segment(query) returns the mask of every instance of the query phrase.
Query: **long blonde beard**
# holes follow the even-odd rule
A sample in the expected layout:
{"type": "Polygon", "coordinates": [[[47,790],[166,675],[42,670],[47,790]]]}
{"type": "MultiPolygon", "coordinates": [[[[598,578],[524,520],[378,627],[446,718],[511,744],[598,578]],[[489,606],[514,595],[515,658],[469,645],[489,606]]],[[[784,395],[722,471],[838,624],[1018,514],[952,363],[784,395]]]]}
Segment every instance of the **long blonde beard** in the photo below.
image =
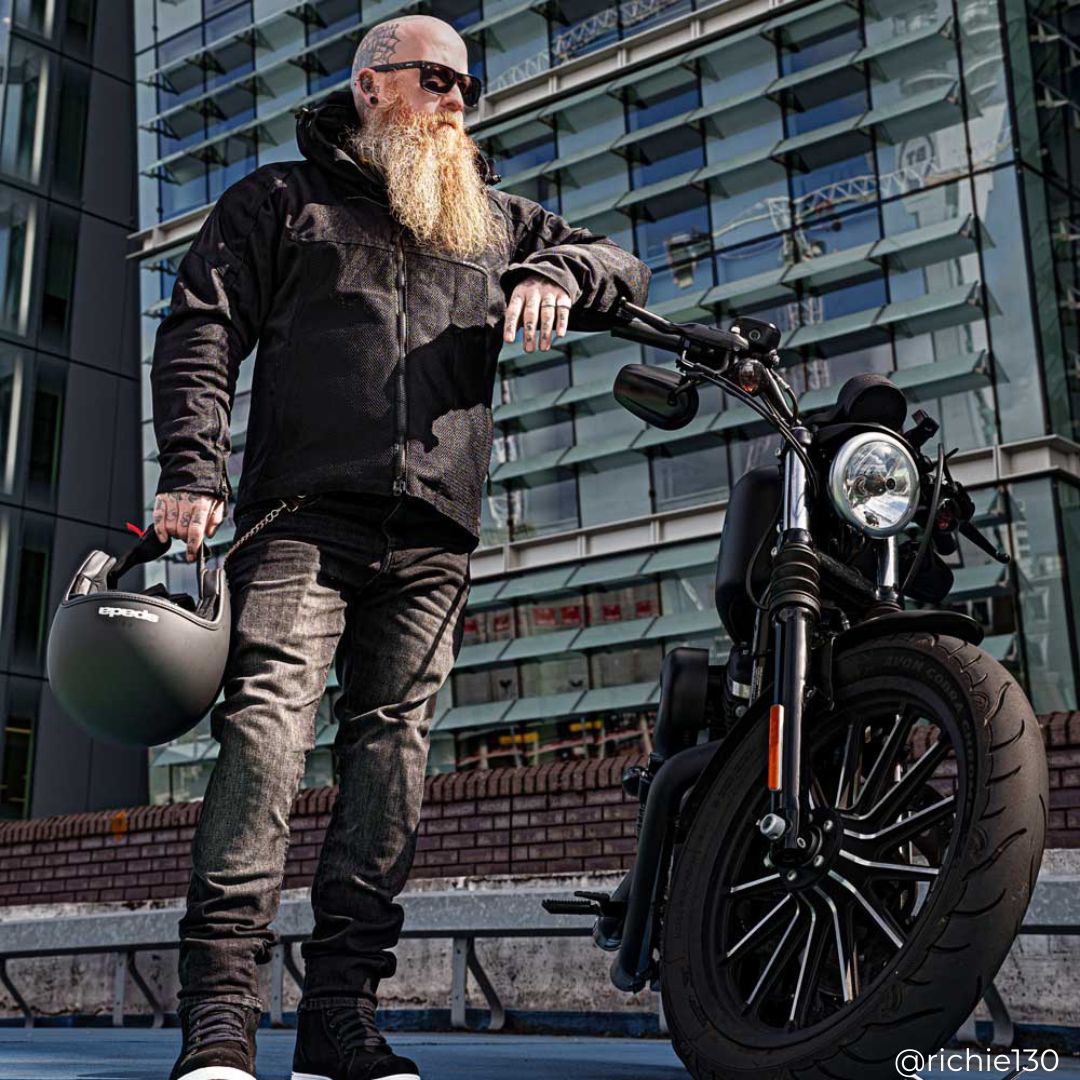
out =
{"type": "Polygon", "coordinates": [[[420,241],[459,257],[476,257],[495,246],[499,237],[498,220],[491,206],[484,181],[476,167],[476,146],[464,129],[461,113],[424,114],[414,111],[398,97],[384,108],[367,114],[363,127],[350,129],[345,139],[357,160],[373,162],[384,175],[389,205],[394,217],[420,241]]]}

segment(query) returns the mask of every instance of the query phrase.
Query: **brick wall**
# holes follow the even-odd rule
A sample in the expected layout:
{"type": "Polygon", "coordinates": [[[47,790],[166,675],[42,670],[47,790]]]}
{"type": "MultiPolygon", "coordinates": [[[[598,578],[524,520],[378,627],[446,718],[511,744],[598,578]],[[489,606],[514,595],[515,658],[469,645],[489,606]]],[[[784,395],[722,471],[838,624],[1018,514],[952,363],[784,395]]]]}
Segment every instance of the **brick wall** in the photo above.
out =
{"type": "MultiPolygon", "coordinates": [[[[642,760],[635,754],[604,759],[580,760],[524,768],[442,774],[428,777],[413,877],[433,877],[619,870],[631,865],[636,805],[622,795],[619,778],[626,765],[642,760]]],[[[190,848],[201,805],[197,802],[0,823],[0,905],[183,898],[190,871],[190,848]]],[[[1053,714],[1040,718],[1050,761],[1050,826],[1048,848],[1080,848],[1080,712],[1053,714]]],[[[284,888],[310,886],[336,790],[328,787],[302,791],[294,804],[284,888]]]]}

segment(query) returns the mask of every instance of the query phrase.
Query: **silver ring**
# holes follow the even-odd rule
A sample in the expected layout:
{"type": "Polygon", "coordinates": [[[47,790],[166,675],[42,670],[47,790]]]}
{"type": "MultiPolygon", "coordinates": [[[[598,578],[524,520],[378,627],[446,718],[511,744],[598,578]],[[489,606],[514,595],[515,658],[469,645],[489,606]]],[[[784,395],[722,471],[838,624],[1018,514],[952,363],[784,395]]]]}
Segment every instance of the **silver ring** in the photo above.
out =
{"type": "Polygon", "coordinates": [[[542,301],[540,307],[552,307],[557,306],[556,302],[552,299],[550,302],[542,301]]]}

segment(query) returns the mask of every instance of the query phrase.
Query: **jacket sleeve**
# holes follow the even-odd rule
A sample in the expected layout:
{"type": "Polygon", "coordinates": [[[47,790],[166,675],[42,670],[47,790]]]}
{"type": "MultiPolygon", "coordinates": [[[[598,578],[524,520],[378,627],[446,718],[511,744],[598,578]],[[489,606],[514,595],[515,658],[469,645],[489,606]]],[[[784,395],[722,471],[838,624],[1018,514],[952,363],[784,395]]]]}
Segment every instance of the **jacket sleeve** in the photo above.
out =
{"type": "Polygon", "coordinates": [[[507,296],[523,277],[534,274],[548,278],[564,289],[573,302],[569,323],[569,329],[587,331],[608,329],[615,323],[611,313],[617,300],[622,298],[639,305],[645,304],[651,275],[649,267],[609,239],[582,227],[574,227],[563,218],[528,200],[516,198],[510,207],[516,242],[514,260],[502,274],[500,282],[507,296]]]}
{"type": "Polygon", "coordinates": [[[161,470],[156,493],[184,490],[228,499],[233,493],[226,469],[231,448],[229,425],[239,366],[254,347],[273,298],[274,269],[279,231],[277,174],[259,168],[223,191],[180,263],[168,313],[157,330],[150,371],[153,420],[161,470]]]}

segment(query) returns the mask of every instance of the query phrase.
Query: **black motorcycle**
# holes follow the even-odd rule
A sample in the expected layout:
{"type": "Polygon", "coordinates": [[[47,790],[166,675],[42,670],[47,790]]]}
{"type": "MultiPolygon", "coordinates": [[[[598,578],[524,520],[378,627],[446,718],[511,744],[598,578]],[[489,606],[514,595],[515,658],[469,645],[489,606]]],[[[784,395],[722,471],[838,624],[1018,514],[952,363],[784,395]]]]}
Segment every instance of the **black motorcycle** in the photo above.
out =
{"type": "Polygon", "coordinates": [[[895,1077],[895,1056],[903,1049],[935,1051],[951,1037],[977,1004],[1010,949],[1032,894],[1044,846],[1049,779],[1042,739],[1030,704],[1011,674],[979,647],[983,629],[967,615],[939,609],[953,583],[948,563],[961,534],[995,560],[1008,561],[972,524],[973,500],[951,474],[946,453],[923,454],[939,426],[920,410],[908,422],[904,393],[880,374],[856,375],[841,388],[836,408],[805,421],[778,364],[779,331],[770,323],[741,318],[728,329],[672,322],[625,302],[614,335],[676,354],[676,368],[629,364],[620,371],[613,391],[620,404],[657,427],[675,430],[694,419],[700,385],[711,382],[758,414],[782,439],[776,463],[748,471],[733,487],[719,546],[715,590],[717,610],[734,644],[725,666],[710,665],[707,649],[676,648],[665,657],[652,751],[646,765],[629,769],[622,783],[640,802],[634,867],[612,894],[580,893],[577,901],[544,901],[548,911],[596,915],[594,941],[616,954],[610,974],[615,985],[628,992],[659,987],[675,1050],[695,1078],[895,1077]]]}

